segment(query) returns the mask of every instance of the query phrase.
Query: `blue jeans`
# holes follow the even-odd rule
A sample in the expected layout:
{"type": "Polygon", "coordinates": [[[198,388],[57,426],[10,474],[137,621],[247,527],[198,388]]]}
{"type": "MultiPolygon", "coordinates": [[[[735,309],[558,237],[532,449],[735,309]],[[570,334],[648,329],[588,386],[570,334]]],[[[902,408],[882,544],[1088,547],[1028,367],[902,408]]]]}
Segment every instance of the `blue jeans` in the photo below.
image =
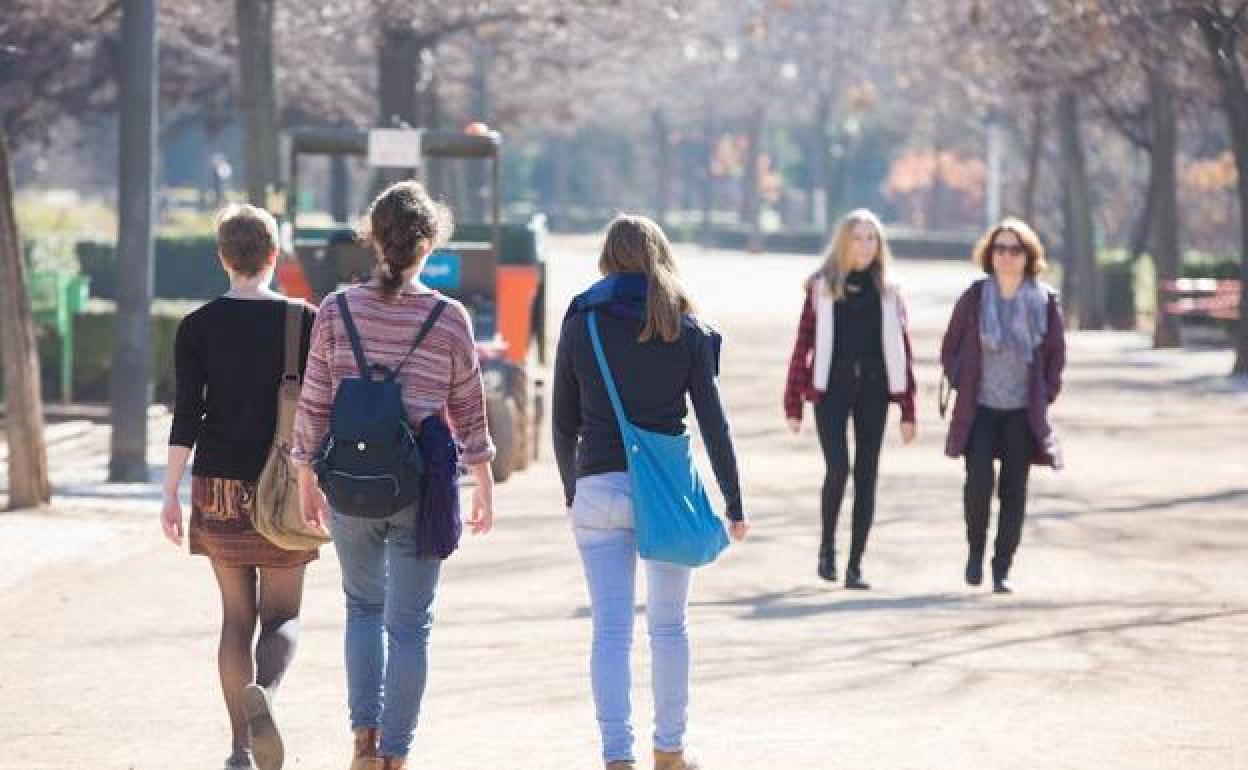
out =
{"type": "Polygon", "coordinates": [[[441,560],[416,557],[413,531],[415,511],[411,507],[384,519],[369,519],[333,514],[332,535],[341,566],[347,613],[345,647],[349,708],[352,730],[380,727],[380,753],[385,756],[406,757],[410,748],[426,683],[428,638],[433,621],[431,610],[439,577],[441,560]]]}
{"type": "MultiPolygon", "coordinates": [[[[592,688],[603,745],[603,760],[635,760],[630,697],[630,654],[633,631],[637,547],[632,522],[632,507],[627,473],[609,473],[579,479],[570,516],[588,583],[593,627],[591,662],[592,688]]],[[[654,748],[667,751],[684,749],[689,691],[690,655],[686,616],[691,570],[686,567],[646,560],[645,565],[647,589],[646,611],[652,656],[652,686],[655,716],[654,748]]]]}

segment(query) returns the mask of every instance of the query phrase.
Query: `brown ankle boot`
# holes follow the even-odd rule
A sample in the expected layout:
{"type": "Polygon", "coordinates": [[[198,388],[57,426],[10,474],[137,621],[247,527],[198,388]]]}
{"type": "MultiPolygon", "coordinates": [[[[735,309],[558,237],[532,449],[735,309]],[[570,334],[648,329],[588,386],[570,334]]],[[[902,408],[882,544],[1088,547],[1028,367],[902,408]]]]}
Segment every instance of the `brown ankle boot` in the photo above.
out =
{"type": "Polygon", "coordinates": [[[349,770],[382,770],[382,760],[377,756],[379,735],[379,728],[361,728],[354,731],[354,758],[349,770]]]}
{"type": "Polygon", "coordinates": [[[406,763],[406,759],[397,757],[384,757],[383,759],[382,770],[404,770],[406,763]]]}
{"type": "Polygon", "coordinates": [[[635,762],[623,760],[614,760],[606,763],[606,770],[636,770],[635,762]]]}
{"type": "Polygon", "coordinates": [[[684,751],[667,752],[655,749],[654,754],[655,770],[700,770],[700,765],[684,751]]]}

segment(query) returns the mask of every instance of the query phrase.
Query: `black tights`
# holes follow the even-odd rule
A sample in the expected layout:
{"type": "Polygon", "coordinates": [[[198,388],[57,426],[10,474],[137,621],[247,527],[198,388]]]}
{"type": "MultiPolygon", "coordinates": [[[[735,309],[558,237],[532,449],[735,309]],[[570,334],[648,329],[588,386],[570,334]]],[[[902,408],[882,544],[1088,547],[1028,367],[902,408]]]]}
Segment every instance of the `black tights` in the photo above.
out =
{"type": "Polygon", "coordinates": [[[865,364],[854,367],[834,367],[827,392],[815,406],[816,426],[826,465],[826,473],[822,491],[822,527],[821,556],[835,553],[836,525],[850,471],[849,453],[846,434],[849,418],[853,419],[855,451],[853,464],[854,490],[852,536],[848,567],[852,572],[859,569],[873,521],[879,457],[886,425],[889,400],[886,377],[882,364],[874,365],[865,364]]]}
{"type": "Polygon", "coordinates": [[[1027,488],[1033,449],[1033,442],[1026,409],[998,410],[980,406],[976,413],[965,453],[966,479],[964,490],[964,508],[970,560],[982,564],[990,521],[994,485],[1000,502],[999,520],[992,562],[993,579],[1007,578],[1020,542],[1025,515],[1027,488]],[[1000,457],[1000,476],[994,475],[994,461],[1000,457]]]}
{"type": "Polygon", "coordinates": [[[271,691],[279,685],[296,649],[305,567],[274,568],[230,567],[212,562],[221,595],[223,614],[218,654],[220,681],[231,725],[233,756],[239,756],[251,747],[243,701],[244,688],[253,682],[271,691]],[[254,639],[258,620],[260,628],[259,638],[254,639]]]}

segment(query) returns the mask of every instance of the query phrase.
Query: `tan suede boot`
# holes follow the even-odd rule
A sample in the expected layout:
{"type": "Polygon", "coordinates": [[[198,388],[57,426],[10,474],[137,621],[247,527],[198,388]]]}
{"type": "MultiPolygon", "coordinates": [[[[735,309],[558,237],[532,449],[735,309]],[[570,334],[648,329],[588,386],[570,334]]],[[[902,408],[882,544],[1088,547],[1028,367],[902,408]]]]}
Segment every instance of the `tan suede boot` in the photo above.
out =
{"type": "Polygon", "coordinates": [[[363,728],[355,731],[354,736],[354,757],[349,770],[382,770],[382,760],[377,756],[379,733],[378,728],[363,728]]]}
{"type": "Polygon", "coordinates": [[[655,749],[654,754],[655,770],[700,770],[700,765],[684,751],[668,752],[655,749]]]}

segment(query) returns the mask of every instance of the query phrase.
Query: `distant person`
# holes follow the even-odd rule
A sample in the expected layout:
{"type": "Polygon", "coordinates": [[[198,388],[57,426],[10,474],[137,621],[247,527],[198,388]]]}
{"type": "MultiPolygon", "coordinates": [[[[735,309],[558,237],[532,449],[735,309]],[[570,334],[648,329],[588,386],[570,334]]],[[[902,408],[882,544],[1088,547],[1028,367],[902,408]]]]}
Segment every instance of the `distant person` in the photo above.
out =
{"type": "MultiPolygon", "coordinates": [[[[277,417],[277,393],[283,373],[287,298],[269,289],[278,256],[278,228],[270,213],[249,205],[232,205],[221,211],[217,221],[218,255],[231,284],[228,292],[186,316],[178,327],[175,345],[176,396],[163,491],[162,523],[166,536],[178,546],[182,541],[182,513],[178,491],[193,447],[189,551],[209,557],[220,591],[223,611],[218,658],[221,685],[231,725],[232,745],[226,770],[253,768],[275,770],[281,766],[283,749],[271,712],[273,698],[296,650],[305,566],[317,557],[317,551],[288,551],[270,543],[251,524],[257,481],[273,440],[277,417]]],[[[306,362],[315,311],[305,304],[299,366],[306,362]]]]}
{"type": "MultiPolygon", "coordinates": [[[[598,265],[603,278],[574,300],[564,320],[557,348],[553,394],[554,447],[571,524],[588,583],[593,627],[591,681],[607,770],[630,770],[635,767],[634,734],[630,718],[630,653],[633,633],[635,580],[638,551],[630,477],[621,432],[593,345],[588,318],[593,315],[627,421],[647,431],[675,435],[683,434],[690,399],[724,499],[732,539],[744,541],[749,529],[742,506],[735,453],[717,383],[721,336],[694,315],[693,302],[681,284],[668,240],[657,224],[643,217],[620,216],[610,224],[598,265]]],[[[655,727],[653,739],[656,770],[696,770],[698,764],[684,751],[689,693],[690,655],[686,618],[691,568],[663,561],[644,560],[648,594],[646,606],[652,656],[655,727]]]]}
{"type": "Polygon", "coordinates": [[[852,417],[855,447],[853,465],[854,493],[851,543],[844,584],[847,589],[865,590],[870,588],[863,575],[862,562],[874,516],[879,461],[890,401],[901,405],[901,440],[909,445],[916,436],[915,407],[916,390],[906,312],[899,288],[890,282],[891,256],[879,218],[864,208],[849,213],[838,225],[821,267],[805,283],[805,295],[784,394],[784,409],[791,432],[800,432],[804,401],[813,401],[816,430],[826,466],[821,498],[822,528],[817,574],[826,581],[836,581],[836,527],[845,489],[851,470],[846,432],[852,417]]]}
{"type": "MultiPolygon", "coordinates": [[[[349,508],[331,509],[309,462],[318,459],[340,416],[333,404],[345,381],[370,379],[398,382],[405,422],[417,435],[427,477],[436,458],[426,454],[436,433],[440,445],[462,444],[462,460],[475,480],[469,524],[474,534],[488,533],[493,521],[493,479],[490,466],[495,450],[487,430],[483,381],[470,318],[463,305],[423,285],[417,277],[434,247],[448,239],[453,227],[448,209],[432,200],[420,183],[404,180],[379,193],[365,216],[366,235],[379,260],[372,280],[328,295],[317,315],[295,429],[293,456],[301,463],[299,482],[305,515],[329,524],[341,567],[346,609],[345,651],[350,723],[355,736],[353,770],[399,770],[404,767],[412,744],[427,678],[427,649],[442,561],[459,541],[458,491],[446,489],[430,510],[428,492],[415,503],[384,517],[371,517],[349,508]],[[429,529],[434,520],[445,524],[429,529]]],[[[399,489],[396,477],[373,476],[380,487],[399,489]]],[[[363,413],[377,405],[363,404],[363,413]]]]}
{"type": "Polygon", "coordinates": [[[966,583],[980,586],[994,484],[1001,503],[992,565],[994,592],[1011,593],[1009,574],[1022,533],[1030,465],[1062,466],[1057,438],[1048,420],[1048,409],[1060,393],[1065,357],[1064,327],[1058,294],[1037,279],[1047,266],[1043,245],[1032,229],[1021,220],[1009,218],[992,228],[975,246],[974,259],[987,275],[975,281],[958,300],[942,343],[941,360],[945,375],[957,391],[946,447],[949,457],[965,456],[964,511],[969,552],[965,570],[966,583]],[[999,478],[994,479],[994,460],[1000,460],[999,478]]]}

